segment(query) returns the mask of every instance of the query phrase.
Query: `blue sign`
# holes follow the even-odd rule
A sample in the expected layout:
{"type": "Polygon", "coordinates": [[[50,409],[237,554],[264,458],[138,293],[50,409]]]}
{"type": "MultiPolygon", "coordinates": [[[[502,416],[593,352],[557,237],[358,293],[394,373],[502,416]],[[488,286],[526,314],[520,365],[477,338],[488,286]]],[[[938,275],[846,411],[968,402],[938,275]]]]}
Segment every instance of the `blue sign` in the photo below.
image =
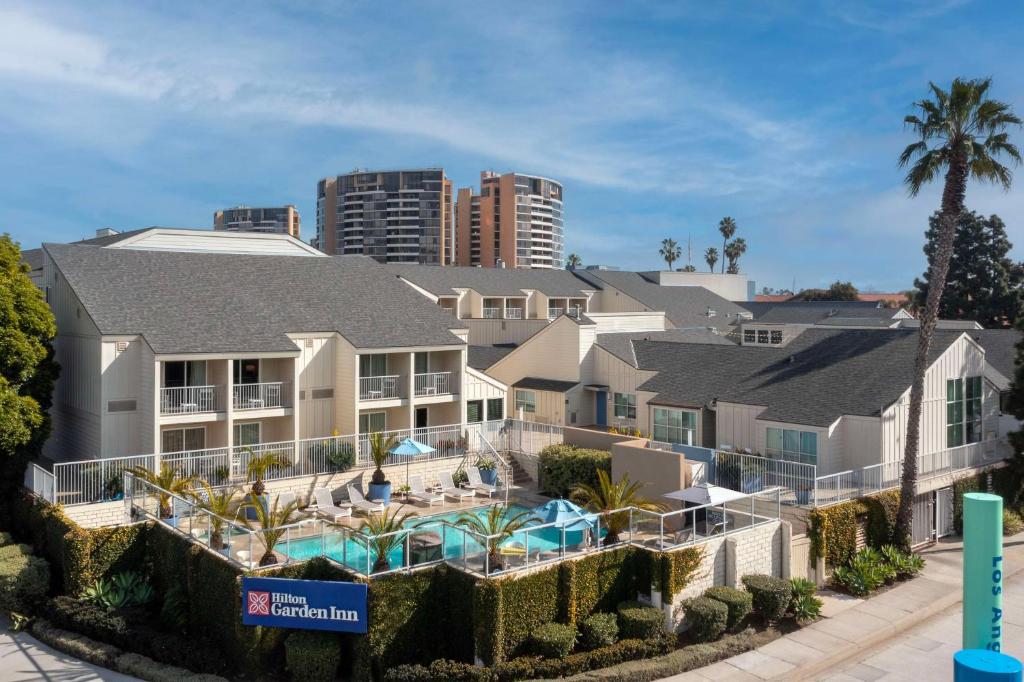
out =
{"type": "Polygon", "coordinates": [[[242,622],[246,625],[362,633],[367,633],[367,584],[358,583],[251,577],[242,577],[242,622]]]}

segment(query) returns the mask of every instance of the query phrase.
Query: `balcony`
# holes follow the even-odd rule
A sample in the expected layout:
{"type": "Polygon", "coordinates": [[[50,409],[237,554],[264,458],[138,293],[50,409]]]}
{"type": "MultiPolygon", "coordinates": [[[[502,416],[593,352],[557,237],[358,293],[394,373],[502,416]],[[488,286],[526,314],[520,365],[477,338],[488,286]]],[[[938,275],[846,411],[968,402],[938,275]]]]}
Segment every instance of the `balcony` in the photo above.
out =
{"type": "Polygon", "coordinates": [[[212,385],[205,385],[201,386],[169,387],[160,387],[160,415],[169,415],[218,412],[225,410],[221,398],[220,387],[212,385]]]}
{"type": "Polygon", "coordinates": [[[235,410],[252,410],[291,407],[291,382],[267,382],[265,383],[237,384],[233,388],[233,406],[235,410]]]}
{"type": "Polygon", "coordinates": [[[564,313],[565,309],[561,307],[548,307],[548,319],[554,319],[558,317],[564,313]]]}
{"type": "Polygon", "coordinates": [[[414,391],[416,397],[451,394],[453,385],[452,372],[433,372],[429,373],[416,374],[414,377],[414,391]]]}
{"type": "Polygon", "coordinates": [[[483,307],[483,319],[497,319],[501,318],[501,308],[493,307],[483,307]]]}
{"type": "Polygon", "coordinates": [[[387,375],[383,376],[360,377],[359,382],[359,394],[361,400],[379,400],[400,398],[400,388],[402,376],[398,375],[387,375]]]}
{"type": "Polygon", "coordinates": [[[523,310],[520,308],[514,308],[510,307],[505,309],[505,319],[523,319],[523,310]]]}

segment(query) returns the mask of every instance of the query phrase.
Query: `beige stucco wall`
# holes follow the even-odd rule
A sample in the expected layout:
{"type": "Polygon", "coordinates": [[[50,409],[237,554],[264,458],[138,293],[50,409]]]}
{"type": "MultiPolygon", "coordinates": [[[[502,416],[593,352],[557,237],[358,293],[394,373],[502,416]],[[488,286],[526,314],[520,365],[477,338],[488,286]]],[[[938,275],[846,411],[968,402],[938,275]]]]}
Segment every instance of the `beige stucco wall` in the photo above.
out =
{"type": "Polygon", "coordinates": [[[621,441],[611,445],[612,461],[612,478],[617,481],[627,474],[631,481],[642,482],[641,495],[653,501],[664,502],[662,496],[667,493],[688,487],[692,478],[690,465],[681,454],[670,451],[646,448],[647,439],[621,441]]]}

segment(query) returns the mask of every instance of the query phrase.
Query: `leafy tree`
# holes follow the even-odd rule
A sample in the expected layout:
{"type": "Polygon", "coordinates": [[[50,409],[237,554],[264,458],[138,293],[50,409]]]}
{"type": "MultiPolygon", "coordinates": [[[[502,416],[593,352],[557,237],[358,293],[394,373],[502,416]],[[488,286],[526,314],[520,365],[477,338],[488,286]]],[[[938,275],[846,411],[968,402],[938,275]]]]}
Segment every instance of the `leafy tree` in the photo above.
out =
{"type": "Polygon", "coordinates": [[[713,247],[709,247],[705,252],[704,256],[705,260],[709,267],[709,271],[713,273],[715,265],[719,259],[719,254],[717,248],[713,247]]]}
{"type": "Polygon", "coordinates": [[[666,262],[669,270],[673,269],[671,264],[681,257],[681,249],[675,240],[669,238],[662,241],[659,253],[666,262]]]}
{"type": "Polygon", "coordinates": [[[726,271],[730,274],[739,274],[739,259],[747,250],[745,239],[740,237],[727,244],[724,254],[728,262],[728,266],[726,271]]]}
{"type": "Polygon", "coordinates": [[[575,269],[582,266],[583,262],[581,257],[576,253],[571,253],[567,258],[566,264],[569,269],[575,269]]]}
{"type": "MultiPolygon", "coordinates": [[[[1006,401],[1006,408],[1016,419],[1024,421],[1024,337],[1016,346],[1015,372],[1006,401]]],[[[1006,507],[1015,507],[1024,501],[1024,429],[1009,433],[1009,440],[1014,450],[1014,456],[1009,462],[1015,483],[1011,488],[1016,491],[1016,499],[1006,500],[1006,507]]]]}
{"type": "MultiPolygon", "coordinates": [[[[728,243],[735,233],[738,228],[734,219],[727,216],[722,219],[719,224],[719,230],[723,237],[723,244],[722,255],[727,258],[727,251],[728,243]]],[[[722,271],[724,274],[726,265],[725,261],[723,259],[722,266],[722,271]]]]}
{"type": "Polygon", "coordinates": [[[808,301],[855,301],[859,300],[859,291],[850,281],[844,282],[838,280],[825,289],[804,289],[795,296],[793,300],[808,301]]]}
{"type": "MultiPolygon", "coordinates": [[[[999,328],[1016,325],[1024,304],[1024,267],[1010,259],[1008,254],[1012,246],[1007,236],[1003,221],[996,214],[986,218],[972,211],[961,214],[957,222],[952,254],[939,308],[939,318],[975,320],[987,328],[999,328]]],[[[930,264],[935,256],[940,228],[940,216],[937,212],[929,220],[924,250],[930,264]]],[[[924,306],[928,293],[928,272],[922,279],[915,279],[915,299],[918,307],[924,306]]]]}
{"type": "Polygon", "coordinates": [[[905,183],[911,196],[916,196],[924,186],[944,174],[944,182],[934,254],[927,277],[930,285],[921,316],[907,424],[900,499],[894,531],[894,538],[904,546],[909,545],[917,471],[924,382],[931,342],[952,257],[957,221],[964,211],[967,183],[970,178],[998,184],[1007,190],[1011,184],[1012,172],[996,159],[1004,155],[1017,165],[1021,159],[1019,150],[1010,142],[1006,128],[1022,124],[1008,104],[987,98],[991,80],[964,80],[957,78],[948,91],[930,82],[931,98],[914,103],[921,115],[907,115],[904,121],[920,139],[905,148],[899,159],[899,166],[908,168],[905,183]]]}

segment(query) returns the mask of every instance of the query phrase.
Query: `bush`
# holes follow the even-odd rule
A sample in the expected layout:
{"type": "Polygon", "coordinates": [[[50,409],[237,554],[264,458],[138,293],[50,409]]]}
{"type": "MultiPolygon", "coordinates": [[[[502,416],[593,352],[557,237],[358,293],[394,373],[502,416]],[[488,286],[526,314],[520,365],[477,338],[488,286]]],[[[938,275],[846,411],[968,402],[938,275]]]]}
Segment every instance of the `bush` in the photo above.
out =
{"type": "Polygon", "coordinates": [[[580,626],[580,642],[582,647],[588,651],[613,644],[617,639],[619,631],[616,615],[611,613],[594,613],[583,620],[580,626]]]}
{"type": "Polygon", "coordinates": [[[1003,536],[1012,536],[1024,531],[1024,521],[1020,514],[1010,509],[1004,509],[1003,516],[1003,536]]]}
{"type": "Polygon", "coordinates": [[[287,668],[293,680],[316,682],[324,681],[329,682],[335,679],[341,656],[340,644],[338,636],[330,633],[313,631],[294,631],[285,638],[285,652],[287,668]]]}
{"type": "Polygon", "coordinates": [[[127,675],[131,675],[152,682],[227,682],[223,677],[209,674],[197,674],[185,669],[157,662],[147,657],[138,654],[128,653],[119,657],[116,662],[115,669],[127,675]]]}
{"type": "Polygon", "coordinates": [[[725,632],[729,620],[730,608],[726,603],[709,597],[699,597],[689,600],[684,604],[686,619],[691,634],[695,642],[708,642],[716,640],[725,632]]]}
{"type": "Polygon", "coordinates": [[[540,451],[538,464],[539,474],[538,486],[543,493],[553,497],[568,497],[574,486],[578,484],[597,485],[597,470],[602,469],[611,474],[611,455],[609,451],[578,448],[571,445],[549,445],[540,451]]]}
{"type": "Polygon", "coordinates": [[[439,659],[434,661],[428,666],[417,664],[405,664],[392,667],[385,671],[383,678],[386,682],[431,682],[435,681],[456,682],[485,682],[490,679],[489,670],[469,664],[445,659],[439,659]]]}
{"type": "Polygon", "coordinates": [[[346,442],[328,445],[327,458],[338,472],[345,472],[352,468],[355,464],[356,460],[355,449],[352,443],[346,442]]]}
{"type": "Polygon", "coordinates": [[[735,631],[749,614],[753,607],[752,596],[749,592],[725,586],[708,588],[702,596],[721,602],[728,607],[728,619],[726,627],[730,631],[735,631]]]}
{"type": "Polygon", "coordinates": [[[661,634],[651,640],[624,639],[611,645],[590,651],[570,654],[560,659],[544,659],[523,657],[500,663],[490,669],[490,677],[501,682],[539,678],[557,678],[566,677],[630,661],[634,661],[663,655],[673,650],[676,642],[675,635],[661,634]]]}
{"type": "Polygon", "coordinates": [[[836,568],[833,574],[833,581],[838,587],[854,596],[866,596],[880,587],[891,577],[895,578],[896,570],[883,560],[881,553],[869,548],[864,548],[855,554],[846,565],[836,568]]]}
{"type": "Polygon", "coordinates": [[[886,545],[881,548],[880,553],[881,558],[890,568],[895,574],[897,579],[904,580],[914,576],[922,570],[925,564],[925,560],[920,556],[911,552],[905,552],[896,546],[890,545],[886,545]]]}
{"type": "Polygon", "coordinates": [[[7,611],[27,611],[41,603],[50,587],[50,575],[49,566],[45,559],[31,555],[26,545],[8,545],[0,549],[17,551],[6,554],[0,561],[0,609],[7,611]]]}
{"type": "Polygon", "coordinates": [[[790,611],[796,620],[800,623],[807,623],[816,620],[820,617],[823,604],[822,600],[812,595],[801,594],[793,597],[790,606],[790,611]]]}
{"type": "Polygon", "coordinates": [[[6,532],[0,532],[0,547],[5,546],[12,544],[13,539],[10,533],[6,532]]]}
{"type": "Polygon", "coordinates": [[[123,653],[118,647],[97,642],[82,635],[55,627],[44,619],[36,619],[30,625],[31,634],[44,643],[58,650],[95,665],[110,669],[114,669],[117,658],[123,653]]]}
{"type": "Polygon", "coordinates": [[[751,593],[753,608],[767,622],[779,621],[785,614],[789,606],[792,592],[791,586],[788,581],[768,575],[753,574],[744,576],[740,579],[747,591],[751,593]]]}
{"type": "Polygon", "coordinates": [[[532,651],[545,658],[561,658],[569,654],[575,645],[577,637],[577,631],[573,626],[552,622],[541,625],[532,632],[530,638],[532,651]]]}
{"type": "Polygon", "coordinates": [[[665,633],[665,617],[661,610],[636,601],[626,601],[618,605],[618,615],[620,635],[622,639],[640,639],[645,640],[650,639],[665,633]]]}

